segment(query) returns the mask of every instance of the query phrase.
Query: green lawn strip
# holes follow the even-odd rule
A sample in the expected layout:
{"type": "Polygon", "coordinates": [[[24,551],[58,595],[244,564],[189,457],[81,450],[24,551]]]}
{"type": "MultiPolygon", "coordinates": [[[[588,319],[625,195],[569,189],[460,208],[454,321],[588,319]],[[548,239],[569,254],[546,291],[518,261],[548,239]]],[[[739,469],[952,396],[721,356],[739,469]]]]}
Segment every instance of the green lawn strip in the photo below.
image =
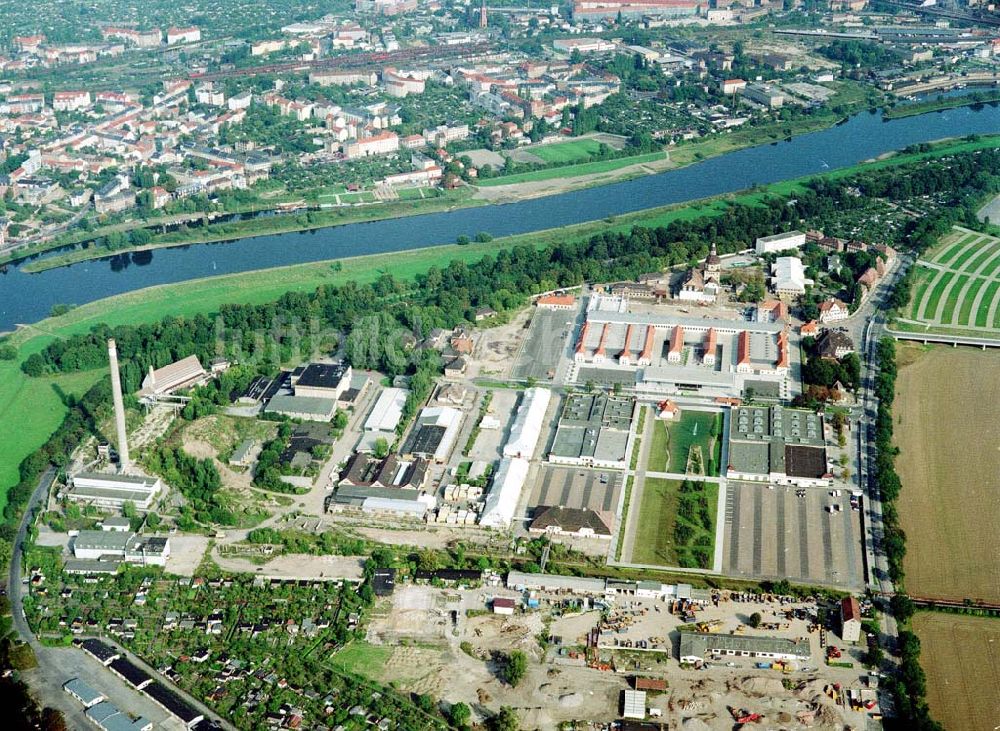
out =
{"type": "Polygon", "coordinates": [[[1000,281],[991,281],[988,285],[986,290],[980,302],[980,306],[976,314],[975,323],[976,327],[988,327],[988,317],[991,303],[995,297],[1000,286],[1000,281]]]}
{"type": "Polygon", "coordinates": [[[668,566],[678,566],[679,559],[674,542],[674,534],[680,482],[676,480],[667,480],[647,477],[644,484],[639,509],[637,529],[631,559],[631,563],[668,566]]]}
{"type": "Polygon", "coordinates": [[[981,247],[986,244],[986,241],[974,246],[963,253],[957,258],[949,264],[949,268],[959,271],[963,271],[967,269],[966,264],[981,251],[981,247]]]}
{"type": "Polygon", "coordinates": [[[926,303],[923,316],[918,318],[930,321],[934,320],[937,312],[938,304],[948,284],[956,275],[950,272],[945,272],[934,287],[926,303]]]}
{"type": "Polygon", "coordinates": [[[970,279],[970,276],[964,274],[958,276],[950,292],[947,300],[944,305],[941,318],[940,319],[943,324],[951,324],[954,310],[958,303],[962,290],[970,279]]]}
{"type": "Polygon", "coordinates": [[[975,278],[966,293],[962,301],[957,324],[964,325],[971,325],[974,324],[970,321],[972,306],[980,290],[987,284],[987,280],[980,278],[975,278]]]}
{"type": "Polygon", "coordinates": [[[691,549],[700,543],[708,550],[708,566],[711,567],[714,554],[715,524],[717,516],[718,484],[693,480],[689,483],[697,487],[693,499],[697,499],[698,492],[704,495],[711,520],[709,528],[705,528],[699,520],[690,521],[678,516],[682,481],[653,478],[646,478],[641,499],[634,545],[630,563],[663,566],[678,566],[697,569],[698,565],[691,549]],[[687,545],[677,546],[675,540],[675,533],[678,521],[688,525],[693,533],[687,545]]]}
{"type": "Polygon", "coordinates": [[[984,268],[982,272],[979,273],[983,276],[992,277],[1000,268],[1000,257],[997,257],[984,268]]]}
{"type": "Polygon", "coordinates": [[[962,249],[981,235],[974,232],[963,237],[953,244],[949,246],[940,253],[932,257],[932,261],[939,264],[948,264],[950,260],[957,256],[962,249]]]}
{"type": "Polygon", "coordinates": [[[915,271],[916,278],[909,308],[910,317],[914,319],[919,319],[919,312],[921,304],[937,270],[933,270],[916,266],[915,271]]]}
{"type": "Polygon", "coordinates": [[[575,161],[588,159],[599,152],[601,143],[593,139],[584,139],[569,142],[552,144],[532,148],[526,151],[550,163],[570,163],[575,161]]]}
{"type": "Polygon", "coordinates": [[[653,430],[652,441],[650,446],[649,457],[646,470],[656,472],[667,472],[670,465],[669,454],[669,437],[666,422],[657,418],[653,425],[653,430]]]}
{"type": "Polygon", "coordinates": [[[488,187],[518,183],[542,181],[566,177],[566,178],[608,172],[632,165],[660,160],[664,160],[667,156],[663,151],[620,158],[562,166],[498,177],[480,181],[476,184],[481,187],[488,187]]]}
{"type": "Polygon", "coordinates": [[[998,241],[991,239],[987,239],[984,243],[978,254],[972,259],[964,269],[966,272],[974,273],[993,256],[997,254],[1000,249],[998,246],[998,241]]]}

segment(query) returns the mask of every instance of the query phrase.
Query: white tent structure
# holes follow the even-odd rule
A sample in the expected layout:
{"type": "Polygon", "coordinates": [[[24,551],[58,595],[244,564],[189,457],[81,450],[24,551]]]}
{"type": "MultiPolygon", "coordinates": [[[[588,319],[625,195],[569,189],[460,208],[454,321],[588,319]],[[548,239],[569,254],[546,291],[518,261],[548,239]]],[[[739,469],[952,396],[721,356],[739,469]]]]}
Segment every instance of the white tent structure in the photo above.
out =
{"type": "Polygon", "coordinates": [[[502,458],[493,479],[492,487],[486,498],[485,505],[480,520],[480,524],[489,527],[505,529],[510,527],[524,485],[527,479],[530,463],[525,458],[502,458]]]}
{"type": "Polygon", "coordinates": [[[545,415],[551,398],[551,390],[543,388],[535,387],[526,390],[511,427],[510,437],[503,449],[503,456],[531,459],[541,433],[545,415]]]}

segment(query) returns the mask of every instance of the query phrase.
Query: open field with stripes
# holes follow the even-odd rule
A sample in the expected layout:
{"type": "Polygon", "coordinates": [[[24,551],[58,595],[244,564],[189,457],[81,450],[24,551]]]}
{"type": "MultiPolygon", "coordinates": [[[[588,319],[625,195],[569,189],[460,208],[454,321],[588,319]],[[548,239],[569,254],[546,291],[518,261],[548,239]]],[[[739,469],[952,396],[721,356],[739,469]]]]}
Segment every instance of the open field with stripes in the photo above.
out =
{"type": "Polygon", "coordinates": [[[916,266],[913,292],[908,313],[899,321],[906,329],[995,338],[1000,339],[1000,238],[957,227],[939,245],[919,259],[916,266]]]}

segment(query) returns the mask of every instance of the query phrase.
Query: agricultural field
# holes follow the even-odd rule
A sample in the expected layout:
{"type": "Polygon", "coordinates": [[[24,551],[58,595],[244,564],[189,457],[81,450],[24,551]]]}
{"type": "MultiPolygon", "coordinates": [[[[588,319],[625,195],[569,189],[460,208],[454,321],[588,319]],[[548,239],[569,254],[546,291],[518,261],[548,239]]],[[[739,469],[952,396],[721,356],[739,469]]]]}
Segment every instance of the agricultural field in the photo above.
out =
{"type": "Polygon", "coordinates": [[[942,239],[941,243],[917,261],[913,291],[908,311],[900,323],[908,329],[918,328],[925,331],[946,330],[955,333],[966,331],[971,335],[1000,338],[1000,239],[956,226],[952,233],[942,239]]]}
{"type": "Polygon", "coordinates": [[[714,554],[715,528],[719,484],[712,482],[669,480],[658,478],[646,478],[639,503],[634,507],[639,510],[634,546],[630,560],[634,564],[695,568],[711,567],[714,554]]]}
{"type": "Polygon", "coordinates": [[[983,394],[993,387],[989,374],[1000,373],[1000,353],[964,348],[908,344],[897,347],[900,369],[897,381],[894,434],[901,453],[895,463],[903,485],[898,504],[902,525],[908,537],[904,567],[908,593],[920,597],[1000,601],[1000,565],[995,542],[983,538],[994,535],[1000,512],[996,489],[996,476],[1000,470],[1000,453],[996,425],[1000,416],[1000,402],[983,394]]]}
{"type": "Polygon", "coordinates": [[[921,641],[921,664],[927,676],[927,698],[932,717],[950,731],[977,731],[994,728],[1000,716],[1000,695],[995,691],[1000,685],[1000,619],[957,615],[932,612],[918,612],[913,619],[914,629],[921,641]]]}
{"type": "Polygon", "coordinates": [[[721,431],[721,413],[684,409],[678,422],[656,421],[653,427],[653,437],[647,469],[652,472],[666,472],[717,476],[722,441],[713,436],[721,431]]]}

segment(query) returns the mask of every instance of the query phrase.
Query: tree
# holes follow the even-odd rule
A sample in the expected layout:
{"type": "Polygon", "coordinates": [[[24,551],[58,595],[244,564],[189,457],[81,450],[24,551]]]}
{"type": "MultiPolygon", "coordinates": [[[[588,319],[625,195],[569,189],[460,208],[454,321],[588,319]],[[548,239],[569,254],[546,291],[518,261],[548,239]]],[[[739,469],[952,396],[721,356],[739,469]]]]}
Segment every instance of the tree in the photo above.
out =
{"type": "Polygon", "coordinates": [[[374,446],[373,455],[378,459],[383,459],[388,456],[390,446],[387,439],[380,437],[376,439],[374,446]]]}
{"type": "Polygon", "coordinates": [[[501,679],[512,687],[516,687],[523,679],[527,670],[527,658],[524,652],[519,650],[513,650],[504,660],[501,670],[501,679]]]}
{"type": "Polygon", "coordinates": [[[518,719],[512,708],[504,706],[500,710],[490,721],[489,725],[492,731],[519,731],[520,727],[518,719]]]}
{"type": "Polygon", "coordinates": [[[750,615],[748,622],[749,626],[754,629],[759,628],[762,622],[762,616],[759,612],[755,612],[750,615]]]}
{"type": "Polygon", "coordinates": [[[449,711],[449,718],[452,725],[461,728],[467,727],[471,720],[471,711],[468,705],[460,702],[452,705],[449,711]]]}

